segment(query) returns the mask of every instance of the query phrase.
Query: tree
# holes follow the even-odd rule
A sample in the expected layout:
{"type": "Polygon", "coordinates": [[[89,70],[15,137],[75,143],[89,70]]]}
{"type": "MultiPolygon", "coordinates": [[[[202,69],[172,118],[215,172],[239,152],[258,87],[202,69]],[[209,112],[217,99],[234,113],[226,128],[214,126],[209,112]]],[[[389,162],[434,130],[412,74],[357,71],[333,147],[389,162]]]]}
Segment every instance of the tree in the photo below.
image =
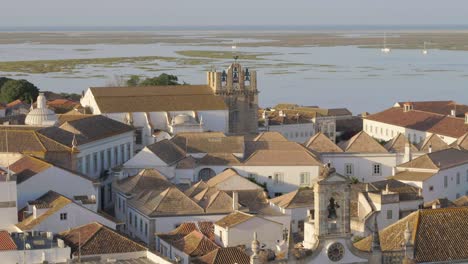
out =
{"type": "Polygon", "coordinates": [[[127,85],[130,86],[154,86],[175,85],[181,85],[178,81],[178,77],[174,75],[170,75],[165,73],[163,73],[159,75],[159,76],[151,78],[147,78],[142,80],[139,76],[135,75],[132,75],[127,81],[127,85]]]}
{"type": "Polygon", "coordinates": [[[37,98],[39,93],[39,89],[33,84],[24,79],[20,80],[14,80],[12,79],[7,81],[1,86],[0,97],[3,102],[10,102],[18,99],[23,100],[29,100],[37,98]]]}
{"type": "Polygon", "coordinates": [[[9,80],[13,80],[12,79],[5,77],[0,77],[0,89],[3,85],[3,84],[9,80]]]}

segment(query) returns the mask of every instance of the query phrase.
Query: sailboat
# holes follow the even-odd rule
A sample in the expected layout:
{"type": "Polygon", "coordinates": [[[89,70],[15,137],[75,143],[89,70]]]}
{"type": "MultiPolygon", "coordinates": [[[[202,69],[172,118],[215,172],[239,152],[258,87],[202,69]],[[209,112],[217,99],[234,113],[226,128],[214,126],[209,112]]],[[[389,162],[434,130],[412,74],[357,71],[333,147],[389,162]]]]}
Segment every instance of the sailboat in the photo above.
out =
{"type": "Polygon", "coordinates": [[[428,54],[428,50],[426,48],[426,42],[424,42],[424,47],[422,51],[423,56],[424,55],[427,55],[428,54]]]}
{"type": "Polygon", "coordinates": [[[384,39],[383,48],[381,50],[382,53],[389,53],[391,51],[390,48],[387,47],[386,40],[386,32],[384,35],[384,39]]]}

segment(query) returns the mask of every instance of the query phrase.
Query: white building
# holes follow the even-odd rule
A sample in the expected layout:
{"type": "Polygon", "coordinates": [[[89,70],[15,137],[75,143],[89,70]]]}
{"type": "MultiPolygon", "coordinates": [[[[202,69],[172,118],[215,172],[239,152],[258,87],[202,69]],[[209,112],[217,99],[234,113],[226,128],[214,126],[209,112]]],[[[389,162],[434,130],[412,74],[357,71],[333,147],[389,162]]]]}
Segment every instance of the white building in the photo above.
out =
{"type": "Polygon", "coordinates": [[[180,85],[175,86],[129,87],[114,87],[88,88],[81,100],[81,105],[90,109],[93,114],[101,114],[125,124],[130,124],[136,128],[136,142],[138,149],[156,142],[156,133],[162,131],[173,134],[184,132],[215,131],[228,132],[229,112],[223,98],[215,95],[211,87],[207,85],[180,85]]]}
{"type": "Polygon", "coordinates": [[[464,105],[459,105],[452,101],[437,101],[435,102],[418,102],[396,103],[393,107],[378,113],[364,117],[363,126],[364,131],[376,139],[387,141],[391,139],[400,133],[410,139],[413,144],[419,144],[432,134],[438,135],[442,140],[449,145],[468,132],[468,106],[464,105]]]}
{"type": "Polygon", "coordinates": [[[226,247],[238,246],[241,245],[249,248],[251,241],[251,234],[256,232],[264,245],[264,248],[271,249],[276,251],[277,246],[284,244],[284,228],[282,224],[274,221],[250,214],[238,211],[236,211],[222,218],[214,223],[214,230],[215,240],[217,244],[226,247]]]}
{"type": "Polygon", "coordinates": [[[424,202],[429,202],[439,198],[446,198],[450,200],[454,200],[464,195],[468,195],[468,152],[451,148],[426,154],[403,164],[397,166],[394,174],[391,178],[417,187],[422,189],[422,195],[424,198],[424,202]]]}
{"type": "Polygon", "coordinates": [[[87,197],[87,200],[95,202],[92,204],[88,204],[87,207],[96,212],[98,211],[99,197],[99,188],[98,181],[79,173],[73,172],[67,169],[53,165],[53,164],[32,156],[24,156],[10,166],[10,170],[15,173],[18,198],[18,208],[22,208],[26,206],[29,201],[36,200],[44,194],[51,190],[62,194],[68,197],[87,197]]]}
{"type": "Polygon", "coordinates": [[[92,211],[85,207],[84,201],[74,201],[64,196],[52,191],[50,191],[34,201],[28,201],[28,206],[20,210],[19,213],[22,219],[17,225],[18,228],[24,231],[44,231],[56,233],[62,232],[69,229],[89,223],[94,221],[99,222],[113,229],[116,229],[117,223],[109,217],[92,211]]]}
{"type": "Polygon", "coordinates": [[[8,171],[2,169],[0,172],[0,230],[15,230],[14,226],[17,224],[18,220],[17,214],[18,210],[17,201],[17,193],[16,182],[13,177],[10,176],[8,171]]]}

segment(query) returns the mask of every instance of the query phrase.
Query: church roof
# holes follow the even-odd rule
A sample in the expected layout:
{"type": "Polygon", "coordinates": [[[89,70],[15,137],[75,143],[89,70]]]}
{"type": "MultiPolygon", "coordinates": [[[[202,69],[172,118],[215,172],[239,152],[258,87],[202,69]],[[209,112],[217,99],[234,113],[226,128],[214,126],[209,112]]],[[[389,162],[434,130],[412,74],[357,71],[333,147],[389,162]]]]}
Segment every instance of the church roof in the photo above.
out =
{"type": "Polygon", "coordinates": [[[212,88],[207,85],[178,85],[176,86],[158,86],[136,87],[93,87],[89,88],[93,95],[99,108],[102,113],[154,112],[198,110],[224,110],[228,109],[222,97],[216,96],[213,92],[212,88]]]}
{"type": "MultiPolygon", "coordinates": [[[[412,235],[410,240],[414,246],[414,255],[416,263],[441,262],[449,260],[454,261],[468,259],[468,207],[460,207],[458,208],[450,208],[421,210],[412,213],[406,217],[387,227],[379,231],[380,243],[383,251],[401,251],[405,242],[404,235],[407,225],[412,235]]],[[[372,237],[370,236],[355,243],[354,246],[359,249],[365,251],[369,251],[372,243],[372,237]]]]}

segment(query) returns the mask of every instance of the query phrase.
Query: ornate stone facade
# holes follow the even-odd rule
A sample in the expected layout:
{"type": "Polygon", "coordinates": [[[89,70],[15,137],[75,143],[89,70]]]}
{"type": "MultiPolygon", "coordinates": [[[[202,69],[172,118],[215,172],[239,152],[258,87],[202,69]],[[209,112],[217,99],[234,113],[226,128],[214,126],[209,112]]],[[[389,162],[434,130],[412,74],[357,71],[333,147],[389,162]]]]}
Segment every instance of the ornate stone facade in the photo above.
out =
{"type": "Polygon", "coordinates": [[[208,84],[213,90],[216,95],[223,97],[225,102],[229,109],[229,133],[234,134],[246,134],[257,133],[258,127],[258,119],[257,115],[258,107],[258,95],[256,71],[251,71],[247,68],[243,69],[243,67],[236,61],[226,70],[219,72],[215,70],[213,71],[207,72],[207,80],[208,84]]]}

